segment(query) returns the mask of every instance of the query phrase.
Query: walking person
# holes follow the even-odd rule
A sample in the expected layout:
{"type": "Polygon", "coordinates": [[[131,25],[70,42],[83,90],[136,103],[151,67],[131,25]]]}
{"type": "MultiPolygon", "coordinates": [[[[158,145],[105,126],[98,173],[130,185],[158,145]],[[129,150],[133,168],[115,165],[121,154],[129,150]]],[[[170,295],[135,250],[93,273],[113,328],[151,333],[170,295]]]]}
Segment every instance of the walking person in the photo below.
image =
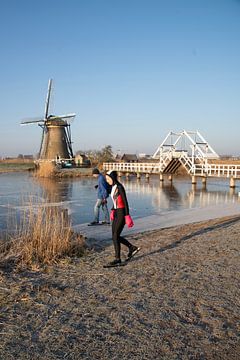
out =
{"type": "Polygon", "coordinates": [[[122,265],[121,258],[121,243],[129,248],[128,254],[128,260],[132,258],[140,249],[140,248],[131,244],[128,240],[121,236],[121,233],[126,223],[129,228],[134,225],[133,221],[129,213],[129,208],[125,190],[122,184],[117,180],[117,171],[109,171],[106,175],[106,181],[111,187],[112,185],[111,196],[113,203],[113,207],[110,214],[110,218],[112,221],[112,238],[114,246],[115,254],[115,259],[103,267],[113,267],[122,265]]]}
{"type": "Polygon", "coordinates": [[[107,199],[109,195],[109,190],[108,192],[109,186],[104,177],[97,168],[94,168],[92,172],[93,176],[94,177],[98,179],[98,184],[94,187],[98,190],[97,195],[97,199],[96,203],[94,207],[94,220],[88,225],[90,226],[95,225],[106,224],[110,224],[110,220],[109,213],[107,205],[107,199]],[[100,208],[102,208],[104,215],[105,221],[99,222],[100,208]]]}

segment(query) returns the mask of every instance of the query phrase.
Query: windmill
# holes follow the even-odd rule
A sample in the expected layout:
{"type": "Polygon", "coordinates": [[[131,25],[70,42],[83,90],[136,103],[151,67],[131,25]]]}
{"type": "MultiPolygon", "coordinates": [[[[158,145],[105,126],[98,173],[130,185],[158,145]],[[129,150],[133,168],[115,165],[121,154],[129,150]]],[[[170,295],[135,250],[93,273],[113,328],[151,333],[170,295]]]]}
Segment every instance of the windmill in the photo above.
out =
{"type": "Polygon", "coordinates": [[[52,79],[50,79],[48,85],[48,89],[45,108],[45,114],[43,118],[37,119],[29,119],[21,122],[21,125],[25,125],[37,123],[42,129],[42,136],[39,154],[39,160],[70,160],[73,158],[73,154],[71,136],[70,123],[74,118],[77,114],[71,114],[55,116],[56,115],[49,115],[49,108],[50,100],[52,89],[52,79]]]}

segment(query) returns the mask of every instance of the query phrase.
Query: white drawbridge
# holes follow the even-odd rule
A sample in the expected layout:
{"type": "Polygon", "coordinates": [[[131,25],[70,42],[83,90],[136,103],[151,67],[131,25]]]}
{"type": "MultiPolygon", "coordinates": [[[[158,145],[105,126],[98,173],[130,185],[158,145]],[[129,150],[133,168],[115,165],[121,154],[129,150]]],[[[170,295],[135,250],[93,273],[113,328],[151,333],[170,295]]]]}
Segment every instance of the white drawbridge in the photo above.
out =
{"type": "Polygon", "coordinates": [[[168,173],[172,174],[176,172],[180,165],[183,165],[189,174],[194,175],[199,175],[203,176],[206,172],[208,160],[218,159],[220,157],[198,131],[188,131],[184,130],[180,132],[169,132],[161,144],[156,151],[153,156],[154,159],[159,159],[160,165],[160,172],[164,173],[168,173]]]}
{"type": "Polygon", "coordinates": [[[163,179],[163,174],[175,174],[181,164],[193,178],[192,183],[196,182],[195,177],[200,177],[204,178],[211,177],[215,177],[230,178],[230,186],[235,188],[235,179],[240,179],[240,165],[236,164],[222,163],[218,162],[219,156],[210,145],[198,131],[188,131],[184,130],[180,132],[169,132],[152,157],[154,162],[148,162],[144,163],[140,162],[136,163],[104,163],[102,167],[106,170],[115,170],[124,173],[133,173],[140,174],[144,173],[148,176],[151,174],[160,174],[160,179],[163,179]]]}

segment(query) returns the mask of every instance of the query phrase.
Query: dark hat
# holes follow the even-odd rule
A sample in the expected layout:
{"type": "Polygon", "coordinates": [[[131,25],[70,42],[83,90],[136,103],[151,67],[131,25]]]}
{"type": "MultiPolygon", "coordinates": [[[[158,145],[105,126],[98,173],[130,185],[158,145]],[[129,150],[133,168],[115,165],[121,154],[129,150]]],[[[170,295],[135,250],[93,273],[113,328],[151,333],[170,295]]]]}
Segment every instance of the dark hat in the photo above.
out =
{"type": "Polygon", "coordinates": [[[95,168],[92,170],[92,174],[100,174],[100,171],[96,168],[95,168]]]}
{"type": "Polygon", "coordinates": [[[117,176],[117,171],[111,170],[107,172],[106,175],[107,176],[109,176],[113,181],[113,183],[116,183],[117,182],[117,178],[118,174],[117,176]]]}

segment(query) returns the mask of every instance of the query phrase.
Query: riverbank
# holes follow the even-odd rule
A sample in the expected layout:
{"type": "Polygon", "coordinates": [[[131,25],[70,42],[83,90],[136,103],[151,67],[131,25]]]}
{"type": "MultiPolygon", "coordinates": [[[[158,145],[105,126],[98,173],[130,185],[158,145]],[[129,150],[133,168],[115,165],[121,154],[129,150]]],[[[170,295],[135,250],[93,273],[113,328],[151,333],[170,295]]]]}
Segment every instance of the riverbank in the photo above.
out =
{"type": "MultiPolygon", "coordinates": [[[[57,178],[69,178],[86,177],[92,176],[92,168],[73,168],[67,169],[59,169],[54,172],[54,176],[50,176],[52,177],[57,178]]],[[[35,165],[33,162],[32,164],[26,163],[0,163],[0,174],[3,173],[12,173],[17,172],[15,173],[21,172],[34,171],[35,169],[35,165]]]]}
{"type": "Polygon", "coordinates": [[[103,269],[103,264],[112,259],[113,251],[112,245],[99,241],[96,248],[89,251],[87,255],[80,259],[66,259],[57,265],[41,270],[18,273],[5,269],[1,269],[0,300],[1,309],[0,322],[0,332],[2,336],[0,347],[0,357],[4,359],[112,359],[156,359],[193,359],[238,360],[240,353],[240,292],[239,288],[240,272],[240,246],[239,242],[240,216],[232,216],[196,223],[149,231],[128,235],[129,240],[141,247],[141,252],[126,266],[114,269],[103,269]]]}
{"type": "Polygon", "coordinates": [[[33,171],[35,167],[34,164],[35,163],[6,163],[0,162],[0,174],[3,173],[21,172],[24,171],[33,171]]]}
{"type": "Polygon", "coordinates": [[[55,177],[58,178],[68,178],[83,177],[87,177],[92,176],[92,168],[72,168],[68,169],[61,169],[55,172],[55,177]]]}

